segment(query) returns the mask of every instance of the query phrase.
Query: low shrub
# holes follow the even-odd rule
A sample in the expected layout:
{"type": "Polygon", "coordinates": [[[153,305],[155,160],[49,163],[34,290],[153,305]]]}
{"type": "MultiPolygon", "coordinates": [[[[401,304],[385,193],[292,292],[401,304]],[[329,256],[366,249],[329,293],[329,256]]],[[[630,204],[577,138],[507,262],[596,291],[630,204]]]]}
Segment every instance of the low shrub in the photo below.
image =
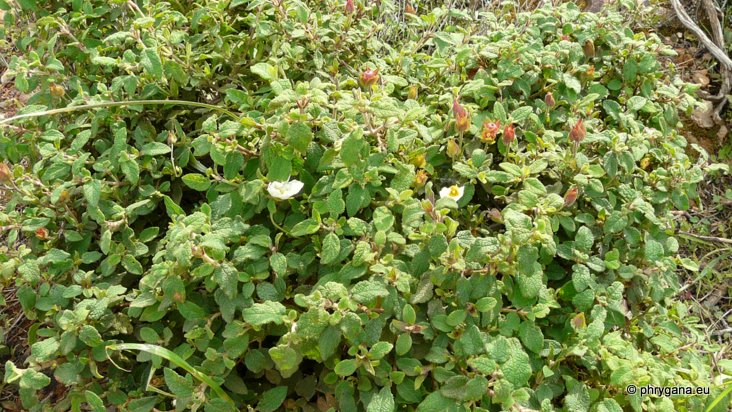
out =
{"type": "Polygon", "coordinates": [[[381,18],[397,8],[390,0],[367,6],[358,1],[248,1],[146,2],[22,2],[5,14],[7,32],[18,51],[7,71],[20,91],[32,94],[27,108],[0,131],[1,187],[11,194],[0,217],[7,247],[0,249],[0,273],[4,286],[16,288],[24,316],[34,322],[28,333],[30,356],[5,363],[5,383],[17,384],[27,410],[185,410],[396,410],[699,410],[715,396],[666,397],[627,394],[625,386],[713,386],[709,350],[683,302],[673,299],[680,286],[674,269],[694,263],[678,257],[672,209],[688,209],[705,166],[688,158],[677,113],[693,106],[689,91],[657,57],[673,53],[655,35],[631,32],[617,11],[586,15],[570,4],[518,14],[507,5],[499,15],[443,9],[403,13],[403,25],[381,18]]]}

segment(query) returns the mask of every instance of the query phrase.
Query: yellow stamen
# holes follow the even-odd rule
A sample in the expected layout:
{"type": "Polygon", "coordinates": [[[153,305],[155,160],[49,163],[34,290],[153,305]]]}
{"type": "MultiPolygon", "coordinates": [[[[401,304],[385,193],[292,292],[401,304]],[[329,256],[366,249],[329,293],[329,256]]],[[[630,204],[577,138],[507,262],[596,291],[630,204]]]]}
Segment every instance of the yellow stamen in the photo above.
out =
{"type": "Polygon", "coordinates": [[[455,197],[459,196],[459,190],[457,186],[452,186],[450,187],[449,196],[451,197],[455,197]]]}

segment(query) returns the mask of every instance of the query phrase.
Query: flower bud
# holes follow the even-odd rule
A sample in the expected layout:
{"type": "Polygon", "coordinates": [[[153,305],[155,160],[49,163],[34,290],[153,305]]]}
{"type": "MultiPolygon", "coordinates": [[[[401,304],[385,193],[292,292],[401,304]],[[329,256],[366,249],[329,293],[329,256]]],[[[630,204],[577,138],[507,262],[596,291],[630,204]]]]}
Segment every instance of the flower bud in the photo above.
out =
{"type": "Polygon", "coordinates": [[[367,67],[361,74],[360,77],[362,84],[369,87],[375,84],[379,80],[378,69],[374,70],[367,67]]]}
{"type": "Polygon", "coordinates": [[[455,139],[449,139],[447,143],[447,147],[446,151],[448,156],[452,158],[456,157],[460,154],[461,150],[459,146],[454,140],[455,139]]]}
{"type": "Polygon", "coordinates": [[[456,131],[461,132],[467,131],[470,127],[470,119],[469,115],[467,111],[464,107],[460,105],[458,99],[455,99],[453,103],[453,112],[455,117],[456,125],[456,131]]]}
{"type": "Polygon", "coordinates": [[[351,14],[353,13],[355,9],[353,0],[346,0],[345,9],[345,13],[347,14],[351,14]]]}
{"type": "Polygon", "coordinates": [[[500,210],[496,209],[497,208],[493,208],[488,211],[488,215],[492,221],[496,222],[497,223],[503,223],[504,221],[501,213],[500,210]]]}
{"type": "Polygon", "coordinates": [[[571,187],[566,193],[564,197],[564,208],[568,208],[574,204],[578,196],[578,189],[575,187],[571,187]]]}
{"type": "Polygon", "coordinates": [[[409,87],[408,92],[408,98],[414,100],[418,97],[418,90],[417,85],[413,85],[409,87]]]}
{"type": "Polygon", "coordinates": [[[510,145],[515,139],[515,130],[513,125],[512,124],[508,124],[504,129],[503,136],[503,141],[506,146],[510,145]]]}
{"type": "Polygon", "coordinates": [[[569,139],[573,142],[578,143],[585,139],[586,135],[586,130],[583,124],[582,118],[581,120],[580,118],[572,128],[569,135],[569,139]]]}
{"type": "Polygon", "coordinates": [[[63,87],[54,83],[53,83],[49,86],[50,92],[50,94],[54,97],[63,97],[65,93],[65,91],[63,87]]]}
{"type": "Polygon", "coordinates": [[[551,92],[548,92],[545,97],[545,104],[549,107],[551,108],[552,107],[555,105],[555,101],[551,92]]]}
{"type": "Polygon", "coordinates": [[[174,132],[170,131],[168,133],[167,141],[168,145],[174,145],[177,141],[177,137],[174,132]]]}
{"type": "Polygon", "coordinates": [[[423,168],[426,164],[426,158],[424,154],[419,154],[412,159],[411,163],[417,167],[419,168],[423,168]]]}
{"type": "Polygon", "coordinates": [[[583,47],[583,51],[586,58],[591,58],[595,57],[595,50],[593,41],[591,39],[587,39],[584,43],[583,47]]]}
{"type": "Polygon", "coordinates": [[[483,128],[481,134],[481,140],[490,144],[492,144],[495,140],[495,138],[500,129],[500,121],[488,121],[483,123],[483,128]]]}
{"type": "Polygon", "coordinates": [[[428,177],[426,171],[421,169],[417,171],[414,182],[415,186],[419,188],[420,187],[424,186],[426,182],[428,177]]]}
{"type": "Polygon", "coordinates": [[[643,157],[640,162],[640,165],[642,169],[646,170],[650,164],[650,159],[647,155],[646,157],[643,157]]]}
{"type": "Polygon", "coordinates": [[[416,14],[416,10],[414,8],[410,3],[406,3],[405,8],[405,13],[408,14],[416,14]]]}
{"type": "Polygon", "coordinates": [[[12,180],[11,179],[11,171],[9,167],[4,163],[0,163],[0,182],[4,182],[12,180]]]}

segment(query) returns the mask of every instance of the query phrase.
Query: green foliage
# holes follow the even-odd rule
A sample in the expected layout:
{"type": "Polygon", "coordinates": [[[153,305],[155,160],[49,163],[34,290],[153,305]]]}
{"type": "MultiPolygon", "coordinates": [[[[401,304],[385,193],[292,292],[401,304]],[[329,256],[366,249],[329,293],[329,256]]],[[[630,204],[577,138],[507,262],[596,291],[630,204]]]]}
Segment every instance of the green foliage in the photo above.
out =
{"type": "Polygon", "coordinates": [[[703,340],[684,304],[673,299],[680,286],[674,271],[680,263],[671,208],[688,205],[704,172],[685,155],[686,141],[677,133],[678,111],[692,106],[687,87],[658,63],[657,55],[671,53],[655,36],[632,33],[618,13],[583,14],[572,4],[525,13],[477,14],[441,8],[407,16],[397,43],[380,19],[397,7],[390,0],[367,6],[358,1],[352,14],[336,1],[248,1],[146,2],[141,10],[131,1],[18,3],[21,8],[7,15],[13,43],[26,54],[12,57],[11,72],[20,91],[33,94],[24,113],[65,108],[51,115],[30,114],[0,132],[0,158],[13,165],[0,184],[12,194],[0,216],[8,248],[0,250],[2,283],[15,286],[25,316],[34,322],[28,369],[7,362],[4,382],[18,384],[25,408],[42,411],[48,398],[36,395],[55,378],[69,387],[59,407],[130,410],[175,409],[234,410],[256,405],[261,412],[287,408],[383,411],[544,410],[700,410],[708,399],[700,397],[666,399],[625,394],[626,385],[711,386],[709,359],[698,350],[703,340]],[[484,121],[515,126],[515,138],[484,139],[484,121]],[[454,101],[470,116],[469,129],[456,132],[454,101]],[[366,68],[378,69],[379,80],[369,87],[359,77],[366,68]],[[581,119],[587,132],[575,144],[568,134],[581,119]],[[575,187],[579,194],[570,203],[567,193],[575,187]]]}

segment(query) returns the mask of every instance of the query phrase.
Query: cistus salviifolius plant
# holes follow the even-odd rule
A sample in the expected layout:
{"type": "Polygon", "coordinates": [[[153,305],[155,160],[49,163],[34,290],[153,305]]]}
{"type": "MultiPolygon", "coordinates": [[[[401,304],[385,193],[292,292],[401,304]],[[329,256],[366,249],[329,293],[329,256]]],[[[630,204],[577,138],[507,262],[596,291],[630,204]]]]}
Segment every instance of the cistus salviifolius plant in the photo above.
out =
{"type": "Polygon", "coordinates": [[[712,351],[677,295],[676,265],[694,266],[679,257],[672,210],[689,208],[706,163],[691,161],[680,133],[679,111],[692,109],[691,87],[675,79],[673,67],[658,58],[673,53],[652,34],[634,33],[625,27],[620,13],[585,14],[570,4],[517,13],[509,4],[492,13],[443,9],[403,11],[394,1],[101,1],[4,1],[4,30],[15,51],[5,76],[30,97],[19,118],[0,121],[0,185],[6,196],[1,215],[0,275],[4,290],[13,290],[29,323],[27,353],[6,357],[4,383],[16,387],[25,410],[195,410],[540,411],[702,410],[716,394],[724,373],[712,373],[712,351]],[[655,397],[627,393],[627,385],[712,387],[712,396],[655,397]],[[400,25],[387,24],[394,12],[403,17],[400,25]]]}

